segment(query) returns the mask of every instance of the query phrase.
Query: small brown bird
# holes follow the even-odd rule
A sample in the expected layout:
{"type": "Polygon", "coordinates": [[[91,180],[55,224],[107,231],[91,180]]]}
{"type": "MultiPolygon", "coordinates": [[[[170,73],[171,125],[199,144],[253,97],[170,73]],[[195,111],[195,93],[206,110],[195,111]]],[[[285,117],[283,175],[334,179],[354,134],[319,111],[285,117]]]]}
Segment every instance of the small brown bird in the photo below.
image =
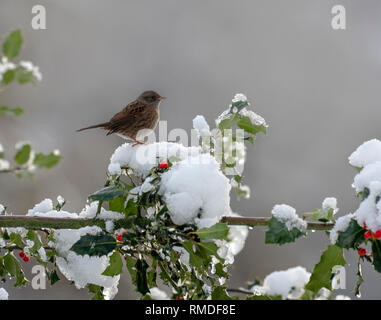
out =
{"type": "Polygon", "coordinates": [[[128,104],[123,110],[116,114],[107,122],[87,127],[77,130],[77,132],[94,128],[102,128],[108,131],[107,136],[114,133],[126,139],[129,139],[135,142],[134,146],[138,144],[145,144],[141,141],[139,141],[150,134],[156,127],[159,121],[160,117],[159,107],[160,103],[164,98],[154,91],[145,91],[134,101],[128,104]]]}

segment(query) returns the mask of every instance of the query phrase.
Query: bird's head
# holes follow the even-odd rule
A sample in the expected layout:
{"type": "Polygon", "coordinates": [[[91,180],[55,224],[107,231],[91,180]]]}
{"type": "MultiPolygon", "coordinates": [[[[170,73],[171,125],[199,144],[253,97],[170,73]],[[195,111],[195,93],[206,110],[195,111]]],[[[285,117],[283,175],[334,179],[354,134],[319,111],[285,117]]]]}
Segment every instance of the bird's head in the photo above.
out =
{"type": "Polygon", "coordinates": [[[138,100],[146,104],[151,105],[155,107],[158,107],[160,103],[165,97],[160,96],[159,94],[154,91],[144,91],[138,98],[138,100]]]}

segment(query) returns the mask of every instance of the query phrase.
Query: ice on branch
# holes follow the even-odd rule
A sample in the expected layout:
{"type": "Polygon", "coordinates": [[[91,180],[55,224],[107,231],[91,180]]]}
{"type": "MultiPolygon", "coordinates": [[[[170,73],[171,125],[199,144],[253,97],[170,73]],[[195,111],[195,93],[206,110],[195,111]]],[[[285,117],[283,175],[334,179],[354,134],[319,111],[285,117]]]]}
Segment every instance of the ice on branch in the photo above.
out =
{"type": "Polygon", "coordinates": [[[290,231],[294,228],[298,229],[301,232],[305,232],[307,227],[307,222],[303,220],[296,214],[296,210],[292,207],[288,205],[284,204],[280,204],[282,205],[275,205],[273,209],[272,210],[272,216],[283,223],[284,223],[288,230],[290,231]]]}
{"type": "Polygon", "coordinates": [[[300,266],[292,268],[283,271],[277,271],[270,274],[264,279],[263,286],[254,286],[252,289],[254,293],[258,295],[262,295],[266,294],[273,297],[280,296],[284,299],[298,299],[303,295],[305,286],[308,282],[311,275],[305,268],[300,266]]]}

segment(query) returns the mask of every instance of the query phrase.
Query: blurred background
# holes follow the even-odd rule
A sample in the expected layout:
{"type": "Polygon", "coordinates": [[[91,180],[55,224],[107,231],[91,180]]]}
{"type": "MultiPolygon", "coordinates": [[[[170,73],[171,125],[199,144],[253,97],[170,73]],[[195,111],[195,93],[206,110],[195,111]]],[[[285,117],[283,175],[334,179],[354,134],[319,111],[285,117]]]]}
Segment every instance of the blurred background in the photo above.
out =
{"type": "MultiPolygon", "coordinates": [[[[44,80],[35,87],[13,84],[0,94],[0,105],[22,106],[26,112],[20,117],[0,117],[0,140],[9,156],[14,152],[14,144],[20,140],[29,140],[37,151],[48,153],[58,147],[63,157],[61,163],[50,171],[38,171],[33,179],[18,179],[12,175],[0,175],[0,202],[7,205],[13,213],[21,214],[43,199],[61,195],[67,200],[66,211],[79,212],[84,207],[87,196],[103,185],[110,156],[123,141],[115,135],[106,137],[101,129],[78,134],[75,129],[107,120],[144,90],[152,89],[169,98],[161,105],[161,118],[168,121],[168,131],[175,128],[191,129],[193,117],[203,114],[212,126],[216,117],[227,108],[234,94],[240,92],[248,96],[254,110],[265,118],[270,127],[267,136],[258,136],[254,147],[249,146],[244,181],[253,190],[251,199],[238,201],[232,197],[232,210],[245,216],[269,216],[273,205],[284,203],[291,205],[300,213],[319,207],[326,196],[337,197],[341,215],[354,211],[358,205],[351,184],[356,171],[348,165],[347,157],[363,142],[372,138],[381,138],[380,120],[381,46],[381,2],[377,0],[352,1],[312,0],[207,0],[180,1],[176,0],[105,1],[77,0],[54,1],[0,0],[0,36],[2,40],[14,29],[21,28],[25,40],[19,59],[32,61],[39,66],[44,80]],[[347,29],[336,31],[331,28],[331,8],[338,3],[346,7],[347,29]],[[36,4],[44,5],[47,11],[47,30],[31,29],[32,7],[36,4]]],[[[300,265],[312,270],[329,241],[322,232],[310,233],[308,237],[283,246],[264,245],[264,227],[250,231],[245,248],[236,258],[229,287],[244,286],[246,281],[265,277],[268,273],[300,265]]],[[[88,290],[77,290],[64,279],[45,290],[14,289],[11,281],[4,284],[12,299],[89,299],[88,290]]],[[[364,270],[363,299],[380,299],[381,276],[365,263],[364,270]]],[[[336,292],[351,296],[356,278],[356,254],[347,252],[347,289],[336,292]]],[[[136,299],[129,276],[126,272],[122,277],[117,299],[136,299]]],[[[27,278],[31,278],[30,265],[25,265],[27,278]]]]}

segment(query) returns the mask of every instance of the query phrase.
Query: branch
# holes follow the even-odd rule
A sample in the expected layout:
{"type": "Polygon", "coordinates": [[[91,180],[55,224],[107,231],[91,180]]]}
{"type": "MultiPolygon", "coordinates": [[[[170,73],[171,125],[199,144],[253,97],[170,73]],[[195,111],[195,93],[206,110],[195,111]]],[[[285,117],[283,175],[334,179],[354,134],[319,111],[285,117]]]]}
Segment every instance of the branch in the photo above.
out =
{"type": "MultiPolygon", "coordinates": [[[[89,219],[77,218],[79,219],[65,218],[39,217],[34,217],[19,215],[12,215],[10,216],[0,216],[0,227],[23,227],[29,229],[35,229],[37,230],[45,228],[50,229],[77,229],[88,226],[98,226],[104,229],[105,227],[105,221],[98,219],[89,219]]],[[[268,226],[270,218],[266,217],[223,217],[221,221],[231,225],[261,226],[268,226]]],[[[333,228],[333,223],[312,222],[308,222],[307,229],[312,230],[329,230],[333,228]]],[[[116,230],[118,228],[124,227],[124,219],[115,221],[116,230]]]]}
{"type": "MultiPolygon", "coordinates": [[[[265,217],[223,217],[220,222],[224,222],[230,225],[237,225],[258,226],[266,226],[268,225],[271,218],[265,217]]],[[[329,230],[333,228],[334,224],[332,223],[312,222],[308,222],[307,225],[307,229],[312,230],[329,230]]]]}

